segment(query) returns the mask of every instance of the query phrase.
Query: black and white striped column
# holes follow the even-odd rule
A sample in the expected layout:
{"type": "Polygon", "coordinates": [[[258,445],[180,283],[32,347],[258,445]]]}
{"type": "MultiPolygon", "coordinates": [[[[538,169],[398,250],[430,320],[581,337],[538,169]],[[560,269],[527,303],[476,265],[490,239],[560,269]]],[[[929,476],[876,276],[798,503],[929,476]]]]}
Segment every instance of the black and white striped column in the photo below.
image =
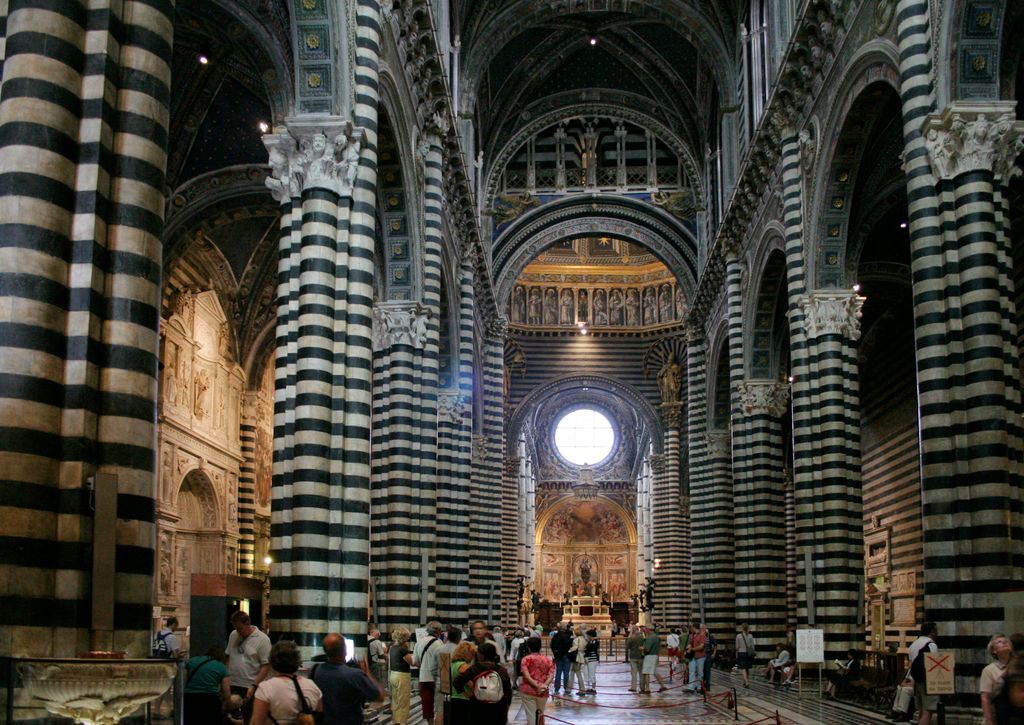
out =
{"type": "MultiPolygon", "coordinates": [[[[795,372],[793,386],[804,406],[797,415],[795,489],[797,564],[801,589],[798,595],[805,600],[808,623],[825,630],[826,659],[834,659],[851,647],[861,646],[864,640],[862,610],[864,559],[860,445],[858,366],[856,343],[860,336],[859,321],[864,299],[854,292],[817,291],[799,298],[804,325],[805,367],[795,372]]],[[[780,506],[782,501],[782,460],[779,465],[780,506]]]]}
{"type": "MultiPolygon", "coordinates": [[[[660,457],[651,459],[654,475],[652,496],[653,504],[652,533],[656,583],[654,616],[657,622],[675,626],[681,624],[689,617],[691,608],[689,584],[684,578],[686,565],[682,535],[683,519],[682,502],[680,494],[680,429],[682,422],[682,402],[664,402],[661,407],[664,430],[664,451],[660,457]]],[[[694,539],[690,555],[700,550],[701,542],[694,539]]]]}
{"type": "Polygon", "coordinates": [[[735,533],[731,526],[722,526],[721,521],[732,521],[733,512],[729,441],[728,433],[708,431],[707,396],[706,343],[702,328],[689,331],[687,354],[687,405],[690,484],[689,488],[691,588],[695,611],[699,612],[703,601],[703,618],[709,630],[721,638],[734,630],[735,571],[734,554],[735,533]]]}
{"type": "Polygon", "coordinates": [[[271,614],[275,630],[313,654],[324,631],[339,631],[356,638],[357,646],[365,645],[368,586],[370,503],[369,471],[373,237],[356,233],[358,196],[361,183],[374,184],[375,137],[341,118],[297,117],[288,120],[288,129],[265,137],[274,176],[267,183],[283,206],[279,249],[275,373],[274,450],[271,533],[271,614]]]}
{"type": "Polygon", "coordinates": [[[238,492],[238,514],[239,536],[238,571],[241,576],[253,576],[256,570],[255,553],[256,472],[256,437],[260,407],[258,402],[260,395],[257,391],[247,391],[241,409],[240,432],[240,448],[243,459],[240,464],[238,492]]]}
{"type": "Polygon", "coordinates": [[[157,366],[161,254],[174,3],[127,0],[91,10],[82,3],[5,3],[3,97],[0,113],[0,360],[0,497],[6,510],[0,545],[0,632],[0,655],[73,657],[82,650],[126,650],[130,656],[145,656],[149,648],[155,539],[157,366]],[[109,494],[114,500],[108,520],[99,520],[91,503],[109,494]],[[94,551],[94,532],[113,533],[107,549],[94,551]],[[112,563],[112,570],[96,572],[107,581],[93,580],[93,559],[112,563]],[[89,591],[112,591],[110,601],[90,600],[89,591]]]}

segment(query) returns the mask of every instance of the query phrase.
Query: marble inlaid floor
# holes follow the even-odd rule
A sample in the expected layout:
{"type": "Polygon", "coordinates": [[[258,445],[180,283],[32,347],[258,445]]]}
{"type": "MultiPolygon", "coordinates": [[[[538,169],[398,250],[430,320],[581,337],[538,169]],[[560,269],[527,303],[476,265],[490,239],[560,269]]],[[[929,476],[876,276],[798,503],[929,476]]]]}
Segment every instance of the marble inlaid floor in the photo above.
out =
{"type": "MultiPolygon", "coordinates": [[[[884,716],[843,701],[821,701],[816,687],[801,692],[778,690],[759,678],[752,678],[750,689],[743,689],[741,676],[715,671],[713,675],[712,695],[708,703],[701,695],[687,691],[677,676],[673,682],[668,682],[667,666],[661,669],[669,687],[666,692],[657,692],[657,684],[652,682],[652,695],[640,695],[629,692],[629,669],[624,663],[601,663],[598,673],[598,694],[589,696],[560,696],[550,699],[546,712],[547,725],[689,725],[694,722],[709,725],[856,725],[868,725],[889,722],[884,716]],[[735,686],[737,693],[736,709],[727,702],[727,693],[735,686]]],[[[528,724],[517,694],[509,711],[509,723],[528,724]]],[[[410,725],[419,725],[423,722],[419,715],[418,698],[414,698],[410,725]]],[[[374,720],[380,725],[391,720],[385,716],[374,720]]]]}

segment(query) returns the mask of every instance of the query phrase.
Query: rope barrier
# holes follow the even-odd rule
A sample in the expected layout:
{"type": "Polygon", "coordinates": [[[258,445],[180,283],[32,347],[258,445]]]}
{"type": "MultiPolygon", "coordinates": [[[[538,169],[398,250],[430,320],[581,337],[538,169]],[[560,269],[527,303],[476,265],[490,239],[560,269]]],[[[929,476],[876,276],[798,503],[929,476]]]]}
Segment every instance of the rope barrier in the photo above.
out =
{"type": "MultiPolygon", "coordinates": [[[[777,711],[775,715],[766,717],[759,720],[750,721],[742,725],[762,725],[765,723],[774,723],[774,725],[782,725],[782,721],[777,711]]],[[[565,725],[576,725],[570,721],[558,718],[552,715],[545,713],[544,716],[545,721],[550,721],[564,724],[565,725]]]]}

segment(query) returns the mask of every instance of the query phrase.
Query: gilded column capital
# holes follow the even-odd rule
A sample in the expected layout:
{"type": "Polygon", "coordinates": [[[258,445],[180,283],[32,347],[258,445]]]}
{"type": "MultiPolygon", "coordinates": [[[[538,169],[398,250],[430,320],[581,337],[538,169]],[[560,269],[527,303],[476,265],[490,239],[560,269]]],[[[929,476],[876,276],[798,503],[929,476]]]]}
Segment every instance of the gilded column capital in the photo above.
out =
{"type": "Polygon", "coordinates": [[[358,170],[365,137],[365,130],[355,126],[349,121],[330,116],[290,117],[285,127],[263,137],[264,144],[268,151],[271,173],[265,182],[276,200],[281,203],[300,196],[302,191],[317,188],[332,191],[339,196],[351,196],[358,170]]]}
{"type": "Polygon", "coordinates": [[[851,340],[858,340],[861,334],[860,325],[863,305],[866,299],[854,292],[839,291],[835,292],[819,292],[799,296],[798,304],[803,314],[806,334],[811,338],[829,334],[836,334],[847,337],[851,340]]]}
{"type": "Polygon", "coordinates": [[[1014,167],[1014,161],[1024,146],[1024,121],[1016,120],[1013,101],[987,101],[983,102],[954,102],[943,113],[929,116],[924,123],[924,136],[934,174],[940,179],[952,179],[965,172],[988,170],[1005,183],[1020,170],[1014,167]]]}
{"type": "Polygon", "coordinates": [[[426,344],[428,331],[427,324],[432,315],[431,310],[417,302],[379,302],[373,308],[373,346],[375,350],[382,350],[397,344],[406,344],[420,349],[426,344]]]}
{"type": "Polygon", "coordinates": [[[789,385],[772,380],[746,380],[737,384],[741,408],[746,415],[755,415],[766,414],[772,417],[780,417],[784,415],[787,409],[789,400],[789,385]]]}

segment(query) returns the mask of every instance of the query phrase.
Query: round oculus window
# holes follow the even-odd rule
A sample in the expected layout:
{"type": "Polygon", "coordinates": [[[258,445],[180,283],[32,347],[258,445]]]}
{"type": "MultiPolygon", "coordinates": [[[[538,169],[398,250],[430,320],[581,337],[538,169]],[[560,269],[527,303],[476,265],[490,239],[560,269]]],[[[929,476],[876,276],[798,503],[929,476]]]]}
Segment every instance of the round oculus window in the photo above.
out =
{"type": "Polygon", "coordinates": [[[592,408],[578,408],[562,416],[556,424],[554,439],[557,450],[568,462],[580,466],[595,465],[604,461],[612,452],[615,442],[614,428],[606,416],[592,408]]]}

